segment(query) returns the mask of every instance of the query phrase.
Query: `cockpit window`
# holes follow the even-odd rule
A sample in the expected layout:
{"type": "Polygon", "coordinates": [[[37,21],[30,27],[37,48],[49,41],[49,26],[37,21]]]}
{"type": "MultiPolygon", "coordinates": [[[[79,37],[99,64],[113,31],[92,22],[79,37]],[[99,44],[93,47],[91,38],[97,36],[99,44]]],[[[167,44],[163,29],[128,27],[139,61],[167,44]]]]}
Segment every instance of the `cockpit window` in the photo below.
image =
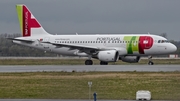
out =
{"type": "Polygon", "coordinates": [[[167,40],[158,40],[158,43],[169,43],[169,41],[167,40]]]}

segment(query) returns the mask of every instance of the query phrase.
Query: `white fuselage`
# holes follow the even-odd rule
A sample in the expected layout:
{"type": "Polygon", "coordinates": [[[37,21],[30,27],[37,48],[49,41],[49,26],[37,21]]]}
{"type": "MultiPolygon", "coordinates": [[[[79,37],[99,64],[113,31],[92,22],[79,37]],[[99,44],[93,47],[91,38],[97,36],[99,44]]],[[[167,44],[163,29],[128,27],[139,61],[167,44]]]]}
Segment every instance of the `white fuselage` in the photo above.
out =
{"type": "Polygon", "coordinates": [[[87,52],[85,53],[78,53],[79,49],[75,48],[73,48],[61,45],[62,44],[73,45],[85,46],[96,47],[100,49],[113,49],[120,50],[120,55],[140,56],[146,55],[155,55],[168,54],[173,52],[177,50],[176,46],[169,42],[164,38],[160,36],[154,35],[145,34],[135,35],[137,34],[132,35],[128,35],[122,34],[124,35],[119,34],[121,35],[50,35],[46,36],[26,37],[18,37],[21,39],[30,39],[34,41],[33,43],[29,43],[13,40],[13,42],[19,44],[47,51],[53,52],[58,54],[72,56],[87,56],[87,52]],[[42,43],[45,42],[49,42],[57,44],[61,44],[58,47],[55,45],[54,45],[47,43],[42,43]],[[140,44],[142,49],[143,46],[144,48],[144,53],[140,52],[140,44]],[[140,37],[145,37],[144,39],[140,40],[139,36],[140,37]],[[147,38],[149,37],[153,38],[150,40],[147,38]],[[152,46],[148,45],[148,43],[151,43],[152,46]],[[163,42],[159,42],[159,40],[163,40],[163,42]],[[134,41],[133,38],[130,37],[134,37],[134,41]]]}

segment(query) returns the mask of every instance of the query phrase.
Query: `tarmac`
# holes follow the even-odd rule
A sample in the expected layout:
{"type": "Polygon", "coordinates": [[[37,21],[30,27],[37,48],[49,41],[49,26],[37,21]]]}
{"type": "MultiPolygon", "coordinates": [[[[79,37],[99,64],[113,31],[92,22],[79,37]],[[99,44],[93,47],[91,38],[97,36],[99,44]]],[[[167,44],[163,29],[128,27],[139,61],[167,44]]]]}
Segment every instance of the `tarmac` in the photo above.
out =
{"type": "Polygon", "coordinates": [[[0,72],[38,72],[49,71],[56,72],[54,71],[63,72],[74,72],[72,71],[79,72],[87,72],[91,71],[108,72],[126,72],[130,71],[143,72],[167,72],[180,71],[180,65],[0,65],[0,72]]]}

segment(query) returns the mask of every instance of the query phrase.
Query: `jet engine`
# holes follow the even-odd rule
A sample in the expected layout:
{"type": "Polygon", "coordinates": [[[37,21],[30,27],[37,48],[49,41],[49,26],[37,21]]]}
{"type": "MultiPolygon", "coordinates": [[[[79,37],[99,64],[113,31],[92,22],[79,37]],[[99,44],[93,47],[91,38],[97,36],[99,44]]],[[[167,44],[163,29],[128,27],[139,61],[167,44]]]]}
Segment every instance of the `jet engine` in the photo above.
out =
{"type": "Polygon", "coordinates": [[[118,51],[114,50],[107,50],[105,51],[99,51],[98,55],[97,56],[100,61],[107,62],[115,62],[119,59],[119,55],[118,51]]]}
{"type": "Polygon", "coordinates": [[[122,60],[124,62],[132,63],[136,63],[139,62],[140,58],[140,56],[123,56],[118,58],[120,59],[118,60],[122,60]]]}

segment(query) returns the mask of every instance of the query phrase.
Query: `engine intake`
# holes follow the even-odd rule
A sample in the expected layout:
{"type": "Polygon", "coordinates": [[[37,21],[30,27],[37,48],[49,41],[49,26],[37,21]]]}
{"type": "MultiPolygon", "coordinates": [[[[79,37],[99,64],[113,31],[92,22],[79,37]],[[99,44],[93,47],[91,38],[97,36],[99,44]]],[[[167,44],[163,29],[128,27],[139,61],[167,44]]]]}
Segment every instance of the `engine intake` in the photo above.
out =
{"type": "Polygon", "coordinates": [[[118,51],[114,50],[107,50],[105,51],[99,51],[98,55],[97,56],[100,61],[109,62],[115,62],[119,59],[119,55],[118,51]]]}

